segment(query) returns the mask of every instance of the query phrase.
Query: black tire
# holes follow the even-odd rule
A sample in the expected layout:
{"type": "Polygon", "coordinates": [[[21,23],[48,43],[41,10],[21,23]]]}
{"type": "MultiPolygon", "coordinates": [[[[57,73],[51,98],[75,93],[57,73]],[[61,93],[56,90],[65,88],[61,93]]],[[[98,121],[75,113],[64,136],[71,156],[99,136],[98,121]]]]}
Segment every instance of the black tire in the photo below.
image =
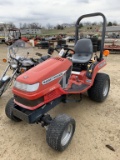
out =
{"type": "Polygon", "coordinates": [[[68,116],[64,114],[60,115],[59,115],[54,119],[53,119],[48,128],[46,135],[46,140],[49,146],[54,149],[58,151],[64,151],[71,141],[72,138],[75,130],[75,120],[68,116]]]}
{"type": "Polygon", "coordinates": [[[88,94],[90,98],[91,99],[97,102],[103,102],[107,97],[109,92],[110,86],[110,80],[109,75],[108,75],[104,73],[97,73],[96,77],[95,78],[93,86],[88,90],[88,94]]]}
{"type": "Polygon", "coordinates": [[[12,107],[13,109],[15,104],[14,103],[14,98],[11,98],[6,105],[5,109],[5,113],[8,118],[16,122],[18,122],[22,121],[22,120],[14,116],[12,112],[12,107]]]}

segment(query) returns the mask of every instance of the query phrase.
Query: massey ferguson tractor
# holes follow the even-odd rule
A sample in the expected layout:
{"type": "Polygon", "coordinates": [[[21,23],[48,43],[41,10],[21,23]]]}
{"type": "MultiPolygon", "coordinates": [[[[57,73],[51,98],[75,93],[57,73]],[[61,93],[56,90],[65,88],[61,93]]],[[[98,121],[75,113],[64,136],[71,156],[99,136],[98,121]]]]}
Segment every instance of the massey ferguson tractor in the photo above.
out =
{"type": "Polygon", "coordinates": [[[70,142],[74,134],[75,128],[75,120],[69,116],[65,114],[61,114],[53,118],[47,113],[49,111],[60,103],[65,103],[69,102],[69,95],[80,95],[78,102],[80,101],[83,93],[87,92],[91,100],[95,101],[98,105],[100,104],[96,102],[103,102],[107,97],[109,92],[110,84],[110,79],[108,74],[99,72],[106,64],[106,61],[103,55],[103,53],[106,57],[109,53],[109,51],[103,51],[104,44],[106,25],[106,20],[105,16],[101,13],[93,13],[89,14],[83,15],[79,17],[76,23],[75,42],[74,51],[69,49],[69,52],[67,49],[67,53],[72,51],[73,54],[72,57],[65,58],[59,57],[52,57],[41,63],[17,77],[13,87],[13,98],[10,99],[7,104],[5,110],[7,117],[16,122],[25,121],[30,124],[35,123],[41,123],[46,129],[46,140],[49,146],[54,149],[58,151],[62,151],[66,149],[70,142]],[[93,45],[90,39],[78,39],[80,21],[84,18],[93,17],[101,16],[103,20],[103,24],[100,54],[94,54],[93,49],[93,45]]]}

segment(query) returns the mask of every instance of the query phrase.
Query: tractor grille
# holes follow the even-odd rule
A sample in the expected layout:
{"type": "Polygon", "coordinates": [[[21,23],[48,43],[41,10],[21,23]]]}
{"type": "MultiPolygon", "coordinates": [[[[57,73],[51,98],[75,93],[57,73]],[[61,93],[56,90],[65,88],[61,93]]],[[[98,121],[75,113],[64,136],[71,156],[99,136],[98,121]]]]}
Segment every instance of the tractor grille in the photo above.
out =
{"type": "Polygon", "coordinates": [[[44,97],[39,98],[34,100],[30,100],[20,97],[16,95],[14,95],[15,101],[17,101],[17,102],[22,104],[26,106],[33,107],[41,103],[42,102],[44,102],[44,97]]]}

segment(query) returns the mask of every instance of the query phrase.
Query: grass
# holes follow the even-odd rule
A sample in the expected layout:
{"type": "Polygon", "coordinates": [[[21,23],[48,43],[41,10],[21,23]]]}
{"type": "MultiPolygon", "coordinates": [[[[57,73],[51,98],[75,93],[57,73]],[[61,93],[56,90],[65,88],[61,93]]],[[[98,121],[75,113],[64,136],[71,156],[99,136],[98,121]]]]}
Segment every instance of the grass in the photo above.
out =
{"type": "MultiPolygon", "coordinates": [[[[54,29],[46,29],[42,28],[41,30],[41,34],[37,36],[52,36],[56,35],[54,36],[61,34],[65,34],[69,36],[74,36],[75,34],[75,26],[71,27],[67,27],[62,30],[54,29]]],[[[92,26],[92,28],[91,29],[87,29],[91,27],[85,26],[81,28],[81,33],[89,34],[93,34],[100,33],[98,31],[100,27],[101,26],[92,26]]],[[[36,35],[31,35],[33,34],[29,35],[25,35],[28,37],[33,36],[33,37],[36,35]]]]}
{"type": "Polygon", "coordinates": [[[41,35],[46,36],[46,35],[50,35],[53,36],[51,35],[65,34],[70,35],[74,35],[75,31],[75,27],[68,27],[66,28],[62,29],[64,30],[52,29],[42,29],[41,31],[41,35]]]}
{"type": "MultiPolygon", "coordinates": [[[[62,30],[54,29],[43,29],[42,28],[41,33],[42,36],[51,35],[49,36],[61,34],[66,34],[70,36],[76,35],[75,34],[75,26],[73,27],[67,27],[62,30]]],[[[88,34],[94,34],[99,33],[100,26],[96,26],[98,25],[94,26],[91,26],[93,27],[87,26],[85,26],[81,28],[81,32],[88,34]]]]}

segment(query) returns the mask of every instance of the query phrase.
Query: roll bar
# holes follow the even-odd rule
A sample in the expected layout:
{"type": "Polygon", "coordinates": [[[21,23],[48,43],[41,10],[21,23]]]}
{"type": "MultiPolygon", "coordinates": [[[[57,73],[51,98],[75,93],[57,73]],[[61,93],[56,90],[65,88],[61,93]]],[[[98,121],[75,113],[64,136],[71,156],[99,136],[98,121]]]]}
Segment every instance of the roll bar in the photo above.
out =
{"type": "Polygon", "coordinates": [[[95,12],[97,13],[92,13],[80,16],[77,21],[75,25],[76,28],[75,33],[75,45],[76,43],[77,42],[79,38],[78,39],[78,34],[80,21],[84,18],[93,17],[97,16],[101,16],[103,19],[102,35],[101,43],[100,54],[99,60],[101,60],[103,56],[102,51],[103,53],[104,45],[105,36],[106,28],[106,19],[105,15],[99,12],[95,12]]]}

